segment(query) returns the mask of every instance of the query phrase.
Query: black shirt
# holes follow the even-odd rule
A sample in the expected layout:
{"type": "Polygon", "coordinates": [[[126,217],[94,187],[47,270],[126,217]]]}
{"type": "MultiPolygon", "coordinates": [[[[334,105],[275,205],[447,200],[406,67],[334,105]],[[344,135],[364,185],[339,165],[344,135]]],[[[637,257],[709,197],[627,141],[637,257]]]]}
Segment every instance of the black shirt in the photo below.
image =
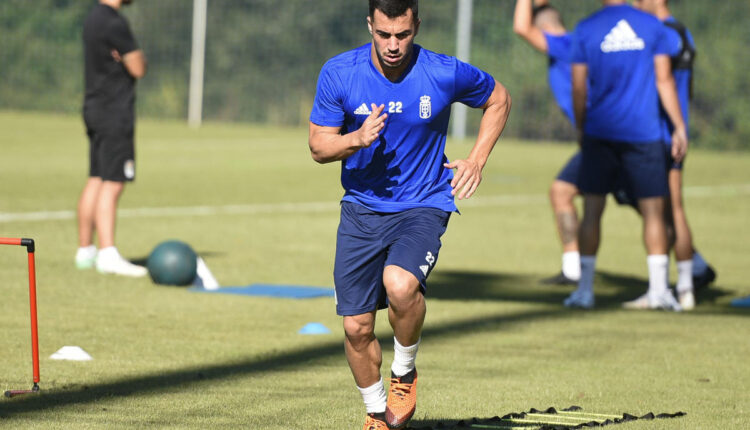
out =
{"type": "Polygon", "coordinates": [[[111,115],[127,115],[132,118],[134,114],[135,88],[135,80],[128,72],[122,63],[115,61],[112,55],[112,50],[116,50],[122,57],[138,48],[127,22],[115,9],[103,4],[97,4],[91,10],[84,23],[83,35],[85,64],[85,83],[84,116],[93,119],[106,119],[111,115]]]}

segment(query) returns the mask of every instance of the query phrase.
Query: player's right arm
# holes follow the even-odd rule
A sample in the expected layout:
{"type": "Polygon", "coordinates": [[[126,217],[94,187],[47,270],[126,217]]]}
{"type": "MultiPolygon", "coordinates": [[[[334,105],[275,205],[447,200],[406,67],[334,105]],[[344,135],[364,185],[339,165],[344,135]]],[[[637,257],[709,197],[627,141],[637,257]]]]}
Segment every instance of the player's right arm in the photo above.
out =
{"type": "Polygon", "coordinates": [[[583,134],[583,129],[585,121],[587,93],[588,67],[586,63],[573,63],[572,68],[573,104],[576,126],[579,137],[579,143],[581,142],[583,134]]]}
{"type": "Polygon", "coordinates": [[[543,53],[547,53],[548,49],[547,41],[542,31],[533,24],[533,9],[532,0],[517,0],[514,15],[514,23],[513,28],[515,33],[520,36],[536,49],[543,53]]]}
{"type": "Polygon", "coordinates": [[[320,126],[312,122],[309,123],[309,145],[312,157],[317,162],[322,164],[345,159],[361,149],[368,147],[378,138],[385,125],[387,113],[383,113],[384,105],[377,106],[371,103],[371,113],[359,129],[346,134],[340,134],[341,127],[320,126]]]}

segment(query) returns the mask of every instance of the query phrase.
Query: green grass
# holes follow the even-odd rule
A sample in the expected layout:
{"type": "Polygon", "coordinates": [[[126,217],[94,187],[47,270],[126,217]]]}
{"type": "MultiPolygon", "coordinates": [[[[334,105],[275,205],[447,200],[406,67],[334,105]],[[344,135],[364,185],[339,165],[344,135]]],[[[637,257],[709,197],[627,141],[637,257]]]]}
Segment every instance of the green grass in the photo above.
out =
{"type": "MultiPolygon", "coordinates": [[[[538,279],[558,271],[560,253],[545,193],[550,180],[573,150],[573,146],[502,140],[495,149],[477,196],[460,206],[463,215],[452,218],[428,292],[428,313],[419,357],[420,397],[414,427],[538,408],[580,405],[588,412],[608,413],[687,412],[686,418],[625,424],[627,429],[744,429],[750,421],[749,312],[727,306],[732,298],[750,293],[747,277],[750,154],[694,151],[686,168],[687,205],[697,247],[719,270],[718,283],[699,296],[699,307],[689,314],[620,311],[618,304],[645,291],[646,271],[638,218],[629,210],[610,205],[606,213],[596,284],[599,308],[589,312],[568,311],[559,304],[571,289],[538,285],[538,279]]],[[[128,279],[75,270],[72,261],[76,246],[75,221],[69,219],[0,221],[0,236],[35,238],[37,250],[42,395],[0,400],[0,427],[15,425],[35,429],[167,427],[171,428],[360,429],[364,411],[344,358],[340,322],[331,299],[293,300],[189,293],[180,288],[156,287],[147,279],[128,279]],[[64,345],[79,345],[95,358],[90,362],[53,361],[47,357],[64,345]],[[304,337],[296,331],[310,321],[323,322],[334,334],[304,337]]],[[[306,130],[213,124],[194,131],[180,123],[140,121],[137,130],[137,182],[127,187],[120,209],[242,206],[240,213],[221,212],[211,215],[120,216],[116,241],[125,257],[143,259],[158,242],[171,238],[187,241],[203,256],[222,285],[243,285],[258,282],[332,286],[332,267],[340,194],[339,165],[318,166],[308,155],[306,130]],[[282,203],[305,203],[286,210],[282,203]]],[[[86,176],[87,144],[80,118],[0,111],[3,166],[0,175],[0,214],[73,210],[86,176]]],[[[2,315],[0,389],[29,388],[31,376],[25,255],[22,248],[0,247],[0,311],[2,315]]],[[[385,317],[380,314],[377,333],[384,347],[384,375],[392,358],[391,333],[385,317]]],[[[468,142],[449,142],[448,153],[452,159],[469,152],[468,142]]]]}

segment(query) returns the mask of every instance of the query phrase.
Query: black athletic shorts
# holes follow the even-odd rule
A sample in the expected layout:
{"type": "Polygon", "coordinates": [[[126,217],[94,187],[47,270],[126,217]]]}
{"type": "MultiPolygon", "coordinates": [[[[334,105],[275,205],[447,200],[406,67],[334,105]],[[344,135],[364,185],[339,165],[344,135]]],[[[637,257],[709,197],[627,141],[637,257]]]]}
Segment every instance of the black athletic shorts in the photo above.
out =
{"type": "Polygon", "coordinates": [[[103,181],[128,182],[135,180],[134,129],[134,121],[121,118],[105,123],[94,123],[86,121],[87,134],[89,138],[90,150],[89,155],[90,159],[89,177],[101,177],[103,181]]]}

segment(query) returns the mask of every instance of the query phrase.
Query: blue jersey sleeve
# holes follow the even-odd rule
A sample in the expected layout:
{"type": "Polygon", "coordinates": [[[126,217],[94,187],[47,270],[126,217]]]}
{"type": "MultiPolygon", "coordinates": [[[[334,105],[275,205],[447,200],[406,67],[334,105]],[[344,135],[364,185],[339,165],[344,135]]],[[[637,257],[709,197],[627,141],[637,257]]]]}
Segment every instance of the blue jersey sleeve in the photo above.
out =
{"type": "Polygon", "coordinates": [[[681,52],[682,48],[682,39],[677,31],[671,28],[667,27],[665,34],[666,43],[669,49],[668,54],[671,57],[675,57],[681,52]]]}
{"type": "Polygon", "coordinates": [[[481,107],[487,100],[494,89],[495,85],[495,80],[491,75],[481,70],[476,67],[458,60],[456,60],[455,79],[455,92],[453,100],[454,101],[463,103],[473,108],[481,107]]]}
{"type": "Polygon", "coordinates": [[[561,36],[544,33],[547,44],[547,56],[556,61],[561,61],[566,63],[570,62],[571,47],[570,44],[570,36],[566,35],[561,36]]]}
{"type": "Polygon", "coordinates": [[[570,59],[571,63],[575,64],[588,63],[584,43],[580,28],[576,28],[576,29],[572,36],[571,56],[570,59]]]}
{"type": "Polygon", "coordinates": [[[310,118],[311,122],[320,126],[337,127],[344,125],[345,115],[343,105],[344,104],[343,89],[340,78],[329,64],[326,64],[321,71],[317,85],[316,94],[310,118]]]}
{"type": "Polygon", "coordinates": [[[679,51],[681,44],[679,40],[679,35],[677,38],[677,50],[674,49],[674,39],[669,36],[667,27],[661,24],[656,30],[654,50],[654,55],[667,55],[671,56],[675,54],[679,51]]]}

